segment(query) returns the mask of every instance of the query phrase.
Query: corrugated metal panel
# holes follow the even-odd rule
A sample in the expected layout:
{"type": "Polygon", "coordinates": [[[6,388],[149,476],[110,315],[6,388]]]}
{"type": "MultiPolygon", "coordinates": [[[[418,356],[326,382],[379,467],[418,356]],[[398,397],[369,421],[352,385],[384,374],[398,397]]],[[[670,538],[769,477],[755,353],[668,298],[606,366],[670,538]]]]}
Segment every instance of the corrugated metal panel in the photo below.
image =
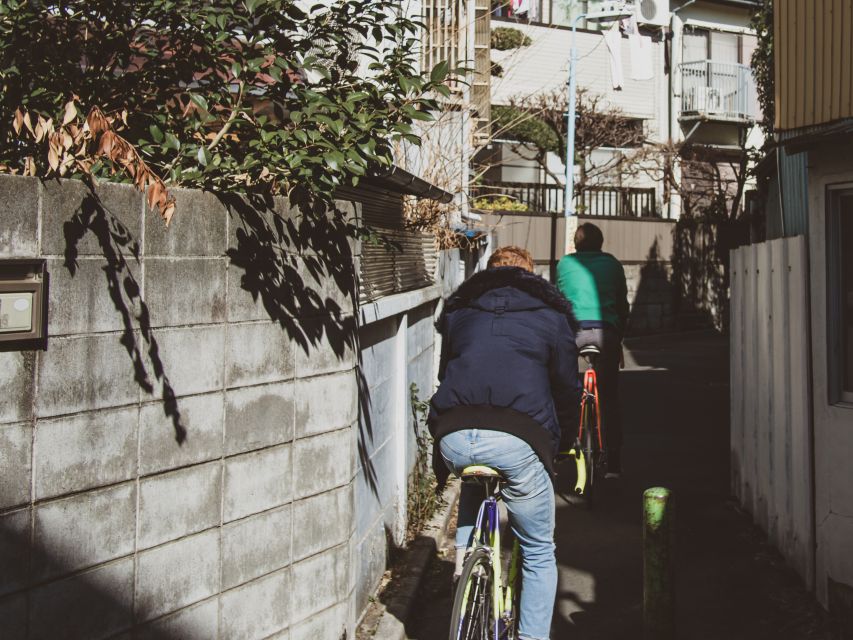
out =
{"type": "Polygon", "coordinates": [[[783,148],[779,157],[780,165],[780,183],[782,191],[784,226],[784,236],[789,237],[806,234],[808,229],[808,192],[807,153],[788,154],[783,148]]]}
{"type": "Polygon", "coordinates": [[[384,296],[429,286],[434,283],[438,257],[433,235],[405,228],[402,196],[398,193],[386,190],[375,186],[363,185],[356,188],[340,189],[335,196],[361,204],[361,224],[369,228],[380,238],[381,242],[363,241],[360,268],[359,300],[361,304],[372,301],[384,296]]]}
{"type": "Polygon", "coordinates": [[[777,159],[777,172],[775,178],[771,180],[768,192],[766,212],[766,235],[768,240],[807,234],[808,228],[808,187],[807,152],[792,154],[779,147],[777,159]]]}
{"type": "Polygon", "coordinates": [[[776,129],[789,130],[830,122],[853,116],[853,53],[850,34],[853,29],[853,0],[777,0],[774,4],[774,44],[776,52],[775,78],[776,86],[776,129]]]}

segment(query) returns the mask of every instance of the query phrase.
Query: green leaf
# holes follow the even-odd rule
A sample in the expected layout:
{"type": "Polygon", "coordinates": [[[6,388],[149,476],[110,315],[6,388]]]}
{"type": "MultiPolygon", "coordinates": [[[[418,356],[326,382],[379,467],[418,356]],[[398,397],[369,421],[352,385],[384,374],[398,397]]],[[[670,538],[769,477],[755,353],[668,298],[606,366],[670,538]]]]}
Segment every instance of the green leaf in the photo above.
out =
{"type": "Polygon", "coordinates": [[[449,71],[449,65],[445,60],[435,65],[430,74],[430,81],[434,84],[439,84],[443,82],[447,78],[449,71]]]}
{"type": "Polygon", "coordinates": [[[177,137],[170,132],[165,133],[165,142],[164,146],[167,148],[174,149],[175,151],[179,151],[181,146],[180,142],[177,137]]]}
{"type": "Polygon", "coordinates": [[[203,167],[207,167],[210,161],[211,157],[210,151],[207,150],[207,148],[202,146],[198,148],[197,157],[198,163],[202,165],[203,167]]]}
{"type": "Polygon", "coordinates": [[[153,139],[158,143],[162,143],[164,139],[164,135],[162,131],[154,124],[149,125],[149,131],[153,139]]]}

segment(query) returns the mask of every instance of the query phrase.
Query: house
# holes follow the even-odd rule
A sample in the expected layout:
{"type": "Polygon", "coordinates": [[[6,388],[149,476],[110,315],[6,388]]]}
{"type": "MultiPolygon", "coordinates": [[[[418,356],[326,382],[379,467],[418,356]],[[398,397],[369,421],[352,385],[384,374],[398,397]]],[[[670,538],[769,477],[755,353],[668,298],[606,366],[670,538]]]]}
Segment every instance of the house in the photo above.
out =
{"type": "Polygon", "coordinates": [[[738,497],[814,592],[819,602],[838,618],[847,635],[853,631],[853,475],[848,457],[853,453],[853,157],[848,153],[853,136],[853,81],[850,74],[853,52],[847,33],[853,25],[853,3],[779,0],[773,3],[772,51],[774,64],[774,142],[762,167],[761,206],[766,240],[735,250],[732,255],[732,481],[738,497]]]}
{"type": "Polygon", "coordinates": [[[673,272],[694,257],[675,256],[677,233],[687,233],[687,243],[704,245],[692,253],[708,253],[703,246],[716,241],[714,235],[675,227],[682,216],[736,218],[742,213],[750,185],[747,149],[760,146],[759,114],[749,62],[757,40],[749,23],[757,3],[743,0],[649,0],[634,3],[542,0],[519,2],[492,3],[492,136],[474,158],[472,200],[487,225],[495,229],[495,242],[520,241],[531,249],[544,276],[563,252],[564,222],[564,116],[573,21],[577,20],[577,84],[580,92],[575,177],[578,221],[593,221],[604,228],[607,246],[626,266],[632,303],[637,308],[631,323],[634,331],[652,331],[700,321],[722,324],[723,296],[706,290],[706,283],[718,275],[696,274],[696,292],[675,292],[673,282],[682,278],[673,272]],[[613,5],[626,6],[633,17],[622,21],[621,36],[613,37],[614,22],[587,19],[582,16],[613,5]],[[700,298],[694,305],[704,309],[702,317],[691,318],[675,301],[679,296],[700,298]],[[537,117],[523,122],[523,113],[537,117]]]}

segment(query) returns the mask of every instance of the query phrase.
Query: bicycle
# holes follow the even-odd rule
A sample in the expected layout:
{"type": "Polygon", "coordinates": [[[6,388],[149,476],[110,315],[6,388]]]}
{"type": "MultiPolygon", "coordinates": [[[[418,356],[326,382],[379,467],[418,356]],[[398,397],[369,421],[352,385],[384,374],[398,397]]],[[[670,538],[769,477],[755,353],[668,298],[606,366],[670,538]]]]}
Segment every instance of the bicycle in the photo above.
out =
{"type": "MultiPolygon", "coordinates": [[[[587,368],[584,374],[580,417],[577,437],[567,456],[575,460],[577,474],[574,493],[583,498],[587,507],[592,508],[596,478],[601,475],[606,465],[606,452],[602,430],[597,378],[595,368],[596,357],[601,353],[599,347],[589,344],[580,349],[580,354],[587,362],[587,368]]],[[[566,456],[561,453],[561,458],[566,456]]]]}
{"type": "Polygon", "coordinates": [[[518,632],[521,579],[520,565],[521,559],[519,543],[510,530],[508,534],[512,543],[506,572],[503,565],[498,505],[503,478],[499,472],[489,467],[477,465],[464,468],[460,476],[463,482],[480,484],[484,488],[486,496],[480,506],[472,537],[456,589],[450,625],[450,640],[517,640],[518,632]]]}

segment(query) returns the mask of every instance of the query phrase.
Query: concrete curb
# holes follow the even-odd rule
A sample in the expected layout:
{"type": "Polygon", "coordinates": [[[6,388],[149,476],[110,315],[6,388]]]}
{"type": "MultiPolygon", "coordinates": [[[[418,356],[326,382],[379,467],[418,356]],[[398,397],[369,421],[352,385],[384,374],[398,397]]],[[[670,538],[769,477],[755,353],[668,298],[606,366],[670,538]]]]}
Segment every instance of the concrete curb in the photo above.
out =
{"type": "Polygon", "coordinates": [[[412,544],[400,572],[403,576],[390,601],[384,607],[373,636],[374,640],[406,640],[405,623],[410,614],[425,573],[433,556],[443,545],[446,539],[453,509],[459,495],[461,483],[457,478],[449,481],[444,493],[445,507],[433,516],[422,533],[412,544]]]}

